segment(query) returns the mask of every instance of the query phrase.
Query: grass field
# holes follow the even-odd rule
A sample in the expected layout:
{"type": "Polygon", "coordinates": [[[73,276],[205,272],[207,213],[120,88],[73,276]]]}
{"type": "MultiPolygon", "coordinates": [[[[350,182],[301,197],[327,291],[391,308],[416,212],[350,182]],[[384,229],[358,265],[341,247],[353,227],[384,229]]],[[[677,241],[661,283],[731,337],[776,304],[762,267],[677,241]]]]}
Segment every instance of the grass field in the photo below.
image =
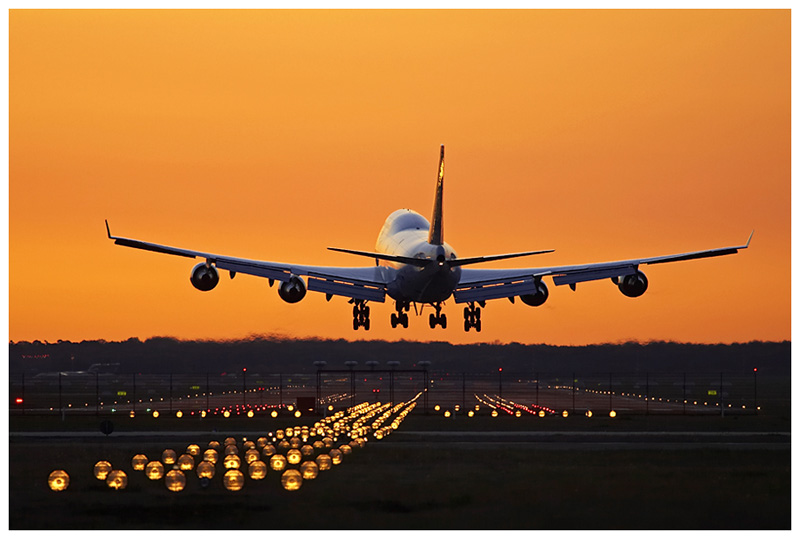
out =
{"type": "Polygon", "coordinates": [[[393,435],[354,451],[344,462],[293,492],[282,490],[278,473],[271,470],[263,481],[247,480],[243,491],[225,491],[219,472],[205,489],[190,471],[184,491],[170,493],[161,481],[151,481],[131,468],[130,457],[140,452],[155,460],[166,447],[181,452],[190,443],[204,444],[231,434],[267,431],[296,424],[288,421],[231,421],[220,425],[174,421],[119,421],[112,437],[80,435],[97,430],[97,418],[11,418],[9,483],[10,529],[612,529],[790,529],[791,443],[678,443],[669,435],[652,438],[656,443],[623,443],[581,442],[535,442],[511,435],[494,437],[488,433],[575,432],[790,432],[789,418],[760,416],[708,417],[644,417],[588,420],[584,417],[536,419],[450,418],[412,414],[393,435]],[[126,490],[113,492],[91,474],[96,461],[107,460],[127,473],[129,482],[126,490]],[[65,492],[51,492],[46,477],[56,467],[70,472],[70,486],[65,492]],[[19,436],[13,433],[40,430],[76,432],[73,437],[19,436]],[[119,434],[157,429],[165,436],[126,437],[119,434]],[[486,434],[475,439],[459,437],[462,432],[486,434]]]}

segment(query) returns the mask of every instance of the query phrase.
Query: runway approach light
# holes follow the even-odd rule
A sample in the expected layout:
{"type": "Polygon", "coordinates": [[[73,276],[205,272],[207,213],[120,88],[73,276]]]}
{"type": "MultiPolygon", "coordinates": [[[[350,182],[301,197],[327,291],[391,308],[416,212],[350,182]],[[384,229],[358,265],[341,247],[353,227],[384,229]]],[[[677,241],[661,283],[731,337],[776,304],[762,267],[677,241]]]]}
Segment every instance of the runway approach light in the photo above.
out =
{"type": "Polygon", "coordinates": [[[191,445],[187,446],[186,453],[192,456],[198,456],[200,453],[200,449],[198,445],[196,444],[189,444],[191,445]]]}
{"type": "Polygon", "coordinates": [[[273,410],[270,415],[271,415],[272,418],[277,418],[278,414],[279,413],[275,410],[273,410]]]}
{"type": "Polygon", "coordinates": [[[152,413],[152,417],[154,418],[158,418],[159,416],[159,412],[156,410],[155,409],[152,413]]]}
{"type": "Polygon", "coordinates": [[[262,456],[266,457],[270,457],[275,454],[276,454],[277,451],[275,447],[271,444],[266,444],[262,450],[262,456]]]}
{"type": "Polygon", "coordinates": [[[225,469],[239,469],[241,462],[240,458],[236,455],[230,454],[225,457],[223,461],[223,465],[225,469]]]}
{"type": "Polygon", "coordinates": [[[194,459],[192,455],[186,454],[182,454],[177,460],[177,464],[180,470],[185,471],[191,471],[194,467],[194,459]]]}
{"type": "Polygon", "coordinates": [[[109,472],[106,478],[106,483],[108,487],[117,490],[122,490],[126,488],[128,483],[127,476],[124,471],[120,470],[113,470],[109,472]]]}
{"type": "Polygon", "coordinates": [[[166,474],[165,480],[165,484],[168,490],[175,492],[181,491],[185,488],[186,482],[185,475],[181,471],[177,470],[172,470],[166,474]]]}
{"type": "Polygon", "coordinates": [[[231,469],[226,472],[223,478],[223,483],[226,489],[230,491],[238,491],[242,489],[244,485],[244,476],[239,470],[231,469]]]}
{"type": "Polygon", "coordinates": [[[290,449],[286,455],[286,459],[290,465],[299,465],[302,460],[302,452],[298,449],[290,449]]]}
{"type": "Polygon", "coordinates": [[[162,478],[164,474],[164,467],[162,463],[158,461],[151,461],[146,465],[145,470],[145,475],[151,480],[158,480],[162,478]]]}
{"type": "Polygon", "coordinates": [[[280,454],[274,454],[270,459],[270,468],[275,471],[282,471],[286,468],[287,464],[287,460],[285,456],[280,454]]]}
{"type": "Polygon", "coordinates": [[[48,485],[51,490],[56,491],[63,491],[67,489],[69,484],[69,475],[64,470],[55,470],[49,475],[48,480],[48,485]]]}
{"type": "Polygon", "coordinates": [[[498,414],[497,410],[492,410],[491,415],[491,417],[498,417],[498,414]]]}
{"type": "Polygon", "coordinates": [[[94,466],[93,471],[95,478],[102,481],[105,481],[108,475],[112,470],[112,465],[107,461],[101,461],[103,460],[97,462],[94,466]]]}
{"type": "Polygon", "coordinates": [[[207,449],[203,455],[203,460],[209,462],[213,465],[217,464],[218,458],[218,452],[214,449],[207,449]]]}
{"type": "Polygon", "coordinates": [[[288,491],[293,491],[297,490],[302,486],[303,480],[301,473],[295,469],[290,469],[285,471],[281,477],[281,483],[284,489],[288,491]]]}
{"type": "Polygon", "coordinates": [[[176,463],[177,456],[175,451],[171,449],[165,449],[162,453],[161,461],[166,465],[172,465],[176,463]]]}
{"type": "Polygon", "coordinates": [[[316,462],[312,461],[306,461],[301,464],[300,469],[302,476],[303,480],[312,480],[317,477],[319,472],[319,468],[316,462]]]}
{"type": "Polygon", "coordinates": [[[132,469],[135,471],[143,471],[148,461],[146,455],[142,454],[138,454],[133,457],[131,461],[132,469]]]}
{"type": "Polygon", "coordinates": [[[562,413],[562,417],[566,418],[567,416],[568,418],[569,412],[566,410],[564,410],[562,413]]]}
{"type": "Polygon", "coordinates": [[[614,410],[611,410],[609,414],[610,417],[612,418],[616,417],[617,414],[616,413],[614,410]]]}
{"type": "Polygon", "coordinates": [[[319,454],[315,460],[316,464],[318,465],[319,471],[326,471],[332,469],[332,460],[329,454],[319,454]]]}
{"type": "Polygon", "coordinates": [[[593,415],[591,410],[587,410],[586,414],[585,414],[587,418],[591,418],[592,416],[593,415]]]}
{"type": "Polygon", "coordinates": [[[546,414],[544,410],[540,410],[538,414],[540,418],[544,418],[546,414]]]}
{"type": "Polygon", "coordinates": [[[260,452],[256,449],[248,449],[245,454],[245,460],[248,465],[255,461],[260,460],[260,452]]]}
{"type": "Polygon", "coordinates": [[[251,479],[256,480],[261,480],[265,478],[267,474],[267,467],[266,463],[260,460],[256,460],[249,463],[248,468],[248,474],[251,479]]]}
{"type": "Polygon", "coordinates": [[[212,479],[215,474],[215,465],[208,461],[202,461],[196,466],[196,471],[198,478],[203,478],[212,479]]]}
{"type": "Polygon", "coordinates": [[[343,460],[343,456],[341,451],[337,449],[331,449],[329,452],[329,457],[330,455],[331,459],[333,465],[337,465],[341,464],[343,460]]]}

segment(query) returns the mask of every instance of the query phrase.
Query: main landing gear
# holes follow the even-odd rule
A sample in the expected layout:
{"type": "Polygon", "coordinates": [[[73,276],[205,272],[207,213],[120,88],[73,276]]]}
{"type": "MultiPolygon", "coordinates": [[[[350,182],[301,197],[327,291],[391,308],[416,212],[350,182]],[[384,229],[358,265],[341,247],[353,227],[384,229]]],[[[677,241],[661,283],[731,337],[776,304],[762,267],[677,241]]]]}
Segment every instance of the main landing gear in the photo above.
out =
{"type": "Polygon", "coordinates": [[[441,329],[446,329],[447,325],[447,319],[445,314],[440,312],[442,307],[440,302],[433,304],[433,305],[437,313],[431,313],[429,317],[429,324],[431,329],[435,328],[438,324],[443,328],[441,329]]]}
{"type": "Polygon", "coordinates": [[[370,321],[369,316],[370,308],[366,305],[366,301],[362,300],[355,300],[353,310],[353,329],[356,330],[361,327],[368,331],[370,328],[370,321]]]}
{"type": "Polygon", "coordinates": [[[399,300],[396,304],[396,308],[397,312],[391,314],[391,324],[393,329],[400,325],[404,328],[408,328],[409,320],[407,312],[410,307],[408,303],[401,303],[399,300]]]}
{"type": "Polygon", "coordinates": [[[474,303],[470,302],[467,307],[464,308],[464,328],[466,332],[469,332],[470,328],[475,328],[476,332],[481,332],[481,311],[480,307],[476,307],[474,303]]]}

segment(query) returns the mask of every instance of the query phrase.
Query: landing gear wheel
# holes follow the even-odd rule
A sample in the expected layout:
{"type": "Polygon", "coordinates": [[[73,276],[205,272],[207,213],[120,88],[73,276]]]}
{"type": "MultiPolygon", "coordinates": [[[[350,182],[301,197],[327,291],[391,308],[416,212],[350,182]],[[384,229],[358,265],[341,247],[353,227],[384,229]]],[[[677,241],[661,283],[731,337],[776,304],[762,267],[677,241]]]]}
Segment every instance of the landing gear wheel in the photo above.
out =
{"type": "Polygon", "coordinates": [[[470,328],[475,328],[477,332],[481,332],[481,311],[480,307],[476,307],[474,303],[470,302],[464,309],[464,329],[468,332],[470,328]]]}
{"type": "Polygon", "coordinates": [[[364,327],[366,331],[369,330],[370,323],[369,316],[369,307],[366,306],[366,302],[362,300],[355,303],[353,310],[353,329],[356,330],[360,327],[364,327]]]}
{"type": "Polygon", "coordinates": [[[441,314],[441,315],[439,318],[439,324],[441,325],[442,329],[446,329],[447,325],[447,319],[445,314],[441,314]]]}
{"type": "Polygon", "coordinates": [[[392,313],[390,319],[392,328],[396,328],[398,324],[398,316],[394,313],[392,313]]]}
{"type": "Polygon", "coordinates": [[[433,329],[436,327],[437,323],[437,318],[432,312],[429,316],[429,324],[431,329],[433,329]]]}
{"type": "Polygon", "coordinates": [[[409,323],[409,319],[407,314],[404,313],[399,316],[400,319],[399,322],[404,328],[408,328],[409,323]]]}

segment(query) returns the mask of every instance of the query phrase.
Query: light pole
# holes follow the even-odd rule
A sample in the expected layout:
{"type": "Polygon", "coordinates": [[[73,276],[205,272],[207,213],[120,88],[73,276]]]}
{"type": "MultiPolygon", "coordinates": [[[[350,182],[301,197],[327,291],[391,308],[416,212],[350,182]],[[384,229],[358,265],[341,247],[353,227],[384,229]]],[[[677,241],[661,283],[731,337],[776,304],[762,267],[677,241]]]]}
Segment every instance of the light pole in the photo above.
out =
{"type": "Polygon", "coordinates": [[[315,409],[319,412],[320,403],[321,399],[321,370],[326,366],[327,362],[323,360],[320,360],[313,363],[316,368],[316,404],[315,409]]]}
{"type": "Polygon", "coordinates": [[[755,414],[758,414],[758,409],[759,411],[757,400],[757,368],[753,368],[754,380],[754,408],[755,414]]]}
{"type": "Polygon", "coordinates": [[[243,398],[243,405],[246,409],[246,373],[247,369],[243,368],[242,370],[243,374],[243,388],[242,392],[243,398]]]}
{"type": "Polygon", "coordinates": [[[394,402],[394,372],[397,367],[401,364],[397,361],[388,361],[386,365],[390,367],[390,402],[393,406],[394,402]]]}
{"type": "Polygon", "coordinates": [[[355,386],[354,369],[358,362],[353,360],[345,361],[345,365],[350,369],[351,393],[351,407],[355,407],[355,386]]]}
{"type": "Polygon", "coordinates": [[[501,366],[499,369],[498,367],[498,380],[499,384],[498,391],[499,397],[502,398],[502,372],[503,370],[501,366]]]}
{"type": "Polygon", "coordinates": [[[423,368],[424,378],[423,404],[423,412],[427,415],[428,405],[428,391],[429,381],[428,368],[431,364],[431,362],[426,360],[418,362],[418,365],[423,368]]]}

